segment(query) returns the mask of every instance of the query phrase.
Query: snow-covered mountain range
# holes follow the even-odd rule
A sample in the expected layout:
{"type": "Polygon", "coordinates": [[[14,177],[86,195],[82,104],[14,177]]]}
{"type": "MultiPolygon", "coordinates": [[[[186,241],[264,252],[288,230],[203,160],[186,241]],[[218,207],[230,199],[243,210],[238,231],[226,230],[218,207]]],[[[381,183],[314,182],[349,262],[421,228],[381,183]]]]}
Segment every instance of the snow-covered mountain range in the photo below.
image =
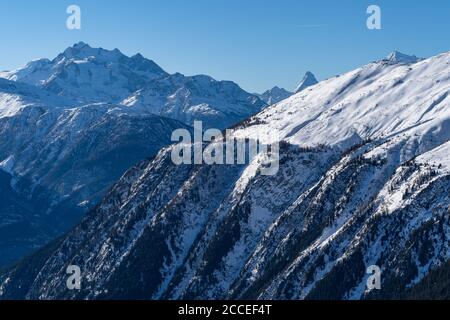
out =
{"type": "Polygon", "coordinates": [[[217,81],[210,77],[203,75],[188,77],[178,73],[172,75],[166,72],[154,62],[145,58],[140,53],[128,58],[117,49],[111,51],[100,48],[92,48],[88,44],[81,42],[69,48],[52,60],[42,59],[28,63],[25,67],[9,72],[0,73],[0,77],[10,80],[25,83],[42,88],[47,92],[72,100],[79,104],[105,103],[129,106],[129,112],[148,113],[156,114],[183,122],[191,125],[194,119],[203,121],[205,126],[223,129],[236,123],[261,110],[266,104],[255,95],[250,94],[241,89],[238,85],[230,81],[217,81]]]}
{"type": "Polygon", "coordinates": [[[131,169],[119,180],[102,201],[73,231],[0,275],[0,299],[99,299],[103,298],[148,299],[250,298],[269,299],[349,299],[410,297],[449,267],[450,252],[450,52],[423,60],[406,60],[404,55],[397,54],[319,83],[269,107],[233,129],[233,137],[257,138],[266,143],[280,142],[280,168],[275,176],[260,175],[257,170],[262,164],[256,159],[248,165],[174,165],[171,160],[171,147],[163,148],[154,159],[144,161],[131,169]],[[82,291],[71,291],[66,289],[67,265],[79,265],[82,271],[82,291]],[[366,269],[374,264],[381,268],[381,290],[368,291],[366,269]]]}
{"type": "Polygon", "coordinates": [[[138,54],[129,58],[116,49],[111,51],[99,48],[93,48],[82,42],[67,49],[52,60],[44,59],[34,61],[17,70],[0,73],[0,170],[10,175],[10,179],[4,178],[2,190],[12,188],[9,193],[15,200],[12,206],[9,200],[0,211],[0,249],[6,253],[0,256],[0,265],[10,262],[41,246],[79,220],[82,213],[96,204],[110,187],[127,169],[146,158],[155,156],[161,148],[171,143],[171,134],[175,129],[188,127],[195,120],[204,120],[204,128],[210,126],[222,129],[237,123],[261,110],[266,104],[257,97],[246,92],[231,81],[217,81],[207,76],[197,76],[187,77],[180,74],[170,75],[153,62],[138,54]]]}

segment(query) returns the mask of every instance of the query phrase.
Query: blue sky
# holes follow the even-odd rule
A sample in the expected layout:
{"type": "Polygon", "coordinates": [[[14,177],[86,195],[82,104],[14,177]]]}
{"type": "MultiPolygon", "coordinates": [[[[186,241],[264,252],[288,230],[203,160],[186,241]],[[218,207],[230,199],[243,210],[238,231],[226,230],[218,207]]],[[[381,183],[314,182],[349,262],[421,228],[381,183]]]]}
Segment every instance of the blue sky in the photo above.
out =
{"type": "Polygon", "coordinates": [[[2,44],[0,52],[0,70],[11,70],[33,59],[43,57],[52,58],[75,42],[82,41],[109,49],[118,48],[128,56],[139,52],[156,62],[168,72],[180,72],[188,75],[197,74],[207,74],[221,80],[233,80],[249,91],[260,92],[275,85],[293,89],[306,71],[311,70],[320,80],[336,75],[385,56],[394,49],[424,57],[450,50],[450,1],[444,0],[423,1],[391,0],[386,1],[342,0],[258,0],[85,0],[43,0],[37,1],[16,0],[0,2],[0,37],[2,44]],[[82,31],[66,30],[66,8],[71,4],[80,5],[82,12],[82,31]],[[380,5],[382,12],[382,30],[367,30],[366,25],[366,10],[369,4],[380,5]]]}

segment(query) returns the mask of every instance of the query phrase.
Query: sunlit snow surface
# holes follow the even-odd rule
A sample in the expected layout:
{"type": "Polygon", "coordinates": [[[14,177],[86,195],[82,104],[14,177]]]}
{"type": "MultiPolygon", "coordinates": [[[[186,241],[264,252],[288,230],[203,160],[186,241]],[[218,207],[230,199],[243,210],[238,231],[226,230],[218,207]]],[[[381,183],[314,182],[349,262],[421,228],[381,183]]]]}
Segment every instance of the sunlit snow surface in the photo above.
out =
{"type": "Polygon", "coordinates": [[[359,140],[387,138],[404,134],[412,137],[415,133],[422,135],[432,132],[444,141],[450,139],[450,100],[448,96],[450,88],[450,52],[411,65],[403,64],[392,64],[387,61],[373,63],[338,77],[324,81],[269,108],[252,118],[256,123],[261,122],[238,131],[236,135],[260,136],[270,138],[274,132],[291,143],[302,145],[333,144],[351,145],[359,140]]]}

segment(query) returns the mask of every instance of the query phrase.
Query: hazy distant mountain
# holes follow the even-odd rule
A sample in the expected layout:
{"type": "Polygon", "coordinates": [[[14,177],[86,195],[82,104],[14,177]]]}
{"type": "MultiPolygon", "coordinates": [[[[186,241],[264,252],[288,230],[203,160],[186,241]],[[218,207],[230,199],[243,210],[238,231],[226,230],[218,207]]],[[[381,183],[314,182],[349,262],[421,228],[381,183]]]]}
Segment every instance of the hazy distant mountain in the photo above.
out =
{"type": "Polygon", "coordinates": [[[450,258],[450,105],[449,94],[450,52],[430,58],[412,63],[381,60],[320,83],[262,111],[233,130],[235,136],[259,139],[263,142],[280,141],[280,169],[275,176],[260,176],[257,169],[264,165],[256,158],[250,165],[174,165],[170,158],[171,147],[163,148],[156,157],[130,169],[82,223],[64,237],[0,275],[0,299],[89,299],[112,298],[139,299],[237,299],[335,299],[396,298],[418,293],[432,279],[439,279],[450,258]],[[82,291],[67,291],[65,267],[72,264],[79,265],[83,271],[82,291]],[[367,292],[366,287],[366,268],[377,264],[382,270],[382,290],[367,292]]]}
{"type": "Polygon", "coordinates": [[[271,89],[267,91],[260,95],[259,94],[260,99],[267,103],[269,105],[271,105],[279,102],[290,97],[293,93],[286,90],[277,86],[276,86],[271,89]]]}

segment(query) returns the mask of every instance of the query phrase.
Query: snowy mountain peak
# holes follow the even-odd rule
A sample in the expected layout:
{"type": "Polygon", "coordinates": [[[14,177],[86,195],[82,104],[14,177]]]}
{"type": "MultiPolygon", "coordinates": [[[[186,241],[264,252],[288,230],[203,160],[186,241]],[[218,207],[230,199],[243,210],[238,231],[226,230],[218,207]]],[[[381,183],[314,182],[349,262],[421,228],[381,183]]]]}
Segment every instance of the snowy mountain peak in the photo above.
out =
{"type": "Polygon", "coordinates": [[[218,81],[206,75],[187,77],[181,74],[168,74],[153,61],[145,58],[142,54],[138,53],[130,57],[126,56],[117,49],[111,50],[100,48],[94,48],[83,42],[79,42],[68,48],[52,60],[44,59],[35,61],[22,68],[9,72],[0,73],[0,78],[23,83],[38,87],[45,92],[72,100],[77,104],[92,104],[99,103],[114,104],[121,103],[128,107],[128,111],[132,112],[151,113],[161,115],[189,124],[196,120],[201,120],[214,127],[223,128],[234,124],[261,110],[266,104],[257,97],[246,92],[235,83],[231,81],[218,81]]]}
{"type": "Polygon", "coordinates": [[[116,61],[122,58],[126,58],[126,56],[119,51],[121,50],[116,49],[112,50],[108,50],[101,48],[94,48],[83,42],[79,42],[68,48],[61,54],[55,60],[68,59],[83,59],[94,58],[98,60],[109,61],[116,61]]]}
{"type": "Polygon", "coordinates": [[[396,50],[394,51],[388,55],[387,59],[389,62],[396,63],[404,63],[408,64],[415,63],[420,60],[419,58],[414,55],[407,55],[396,50]]]}
{"type": "Polygon", "coordinates": [[[262,94],[258,95],[260,99],[267,103],[269,105],[271,105],[279,102],[290,97],[293,93],[286,90],[277,86],[276,86],[271,89],[266,91],[262,94]]]}
{"type": "Polygon", "coordinates": [[[34,61],[19,69],[9,72],[0,73],[0,77],[40,87],[57,95],[66,97],[80,103],[94,103],[98,102],[115,103],[134,92],[142,88],[149,82],[159,77],[165,76],[168,74],[154,62],[138,54],[132,57],[126,56],[117,49],[111,50],[100,48],[94,48],[83,42],[79,42],[68,48],[53,60],[43,59],[34,61]]]}
{"type": "Polygon", "coordinates": [[[166,75],[166,72],[153,61],[149,59],[147,59],[139,53],[129,57],[125,55],[118,49],[109,50],[101,48],[94,48],[83,42],[79,42],[68,48],[62,53],[57,56],[52,62],[55,64],[62,64],[66,66],[72,64],[78,64],[79,66],[94,61],[98,64],[103,64],[107,69],[111,69],[113,64],[117,64],[121,69],[126,68],[130,68],[132,73],[137,71],[139,76],[150,76],[151,80],[158,76],[166,75]]]}
{"type": "Polygon", "coordinates": [[[307,71],[304,76],[301,82],[297,87],[294,92],[294,93],[298,93],[309,87],[318,83],[317,79],[316,78],[312,72],[308,71],[307,71]]]}
{"type": "Polygon", "coordinates": [[[82,41],[79,42],[73,45],[74,48],[82,48],[88,46],[86,47],[90,47],[88,44],[82,41]]]}

